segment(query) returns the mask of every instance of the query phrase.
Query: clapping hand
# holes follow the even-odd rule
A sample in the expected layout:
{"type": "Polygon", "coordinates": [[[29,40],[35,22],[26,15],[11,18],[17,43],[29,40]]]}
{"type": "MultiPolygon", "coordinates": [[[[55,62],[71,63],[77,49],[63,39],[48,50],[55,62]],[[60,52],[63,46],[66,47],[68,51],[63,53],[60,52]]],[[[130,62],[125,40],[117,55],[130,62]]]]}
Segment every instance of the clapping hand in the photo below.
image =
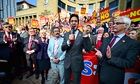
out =
{"type": "Polygon", "coordinates": [[[27,50],[26,53],[30,55],[36,51],[33,50],[27,50]]]}
{"type": "Polygon", "coordinates": [[[53,62],[57,64],[61,61],[57,58],[53,58],[53,62]]]}
{"type": "Polygon", "coordinates": [[[111,50],[110,46],[107,46],[106,56],[109,60],[111,57],[111,50]]]}

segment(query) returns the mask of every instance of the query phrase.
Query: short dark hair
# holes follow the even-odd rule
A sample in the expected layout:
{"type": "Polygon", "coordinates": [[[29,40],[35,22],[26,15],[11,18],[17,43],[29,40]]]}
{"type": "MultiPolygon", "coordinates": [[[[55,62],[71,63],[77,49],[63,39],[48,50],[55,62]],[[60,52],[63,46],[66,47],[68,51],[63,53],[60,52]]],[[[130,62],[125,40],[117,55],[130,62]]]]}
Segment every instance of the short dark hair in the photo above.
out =
{"type": "Polygon", "coordinates": [[[69,23],[72,17],[76,17],[78,21],[79,24],[79,16],[76,14],[71,14],[70,16],[69,23]]]}
{"type": "Polygon", "coordinates": [[[60,27],[55,27],[54,25],[51,29],[51,32],[54,32],[54,29],[59,29],[60,32],[60,27]]]}
{"type": "Polygon", "coordinates": [[[89,26],[92,30],[92,26],[88,24],[89,25],[85,25],[88,27],[89,26]]]}
{"type": "Polygon", "coordinates": [[[12,29],[13,28],[12,25],[7,22],[5,22],[3,23],[3,27],[4,27],[8,25],[10,29],[11,28],[12,29]]]}
{"type": "Polygon", "coordinates": [[[3,25],[11,25],[7,22],[4,22],[3,25]]]}

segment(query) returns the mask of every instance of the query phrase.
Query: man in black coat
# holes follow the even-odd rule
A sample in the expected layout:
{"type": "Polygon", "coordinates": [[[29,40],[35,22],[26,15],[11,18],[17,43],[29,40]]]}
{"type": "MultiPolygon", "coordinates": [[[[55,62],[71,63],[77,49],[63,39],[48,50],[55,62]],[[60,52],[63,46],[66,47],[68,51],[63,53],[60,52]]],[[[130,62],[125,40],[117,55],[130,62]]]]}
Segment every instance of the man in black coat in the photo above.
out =
{"type": "Polygon", "coordinates": [[[1,69],[5,72],[10,73],[13,68],[16,73],[14,73],[16,77],[17,75],[18,77],[21,76],[21,70],[23,69],[22,66],[23,65],[25,64],[21,61],[24,60],[23,51],[22,42],[21,42],[19,34],[16,34],[18,33],[12,31],[12,25],[10,25],[10,24],[6,22],[6,23],[3,24],[3,30],[5,31],[1,32],[0,33],[0,47],[1,45],[0,50],[0,60],[5,60],[5,63],[2,65],[0,65],[4,67],[2,68],[1,69]]]}
{"type": "Polygon", "coordinates": [[[130,25],[131,21],[130,19],[124,16],[122,16],[115,19],[114,28],[113,26],[114,37],[110,37],[105,39],[104,40],[100,49],[100,51],[96,49],[97,53],[96,54],[100,59],[101,57],[100,62],[98,68],[99,72],[100,84],[124,84],[124,80],[125,68],[132,67],[135,62],[136,57],[138,54],[138,46],[136,41],[131,39],[127,36],[126,37],[125,32],[130,25]]]}

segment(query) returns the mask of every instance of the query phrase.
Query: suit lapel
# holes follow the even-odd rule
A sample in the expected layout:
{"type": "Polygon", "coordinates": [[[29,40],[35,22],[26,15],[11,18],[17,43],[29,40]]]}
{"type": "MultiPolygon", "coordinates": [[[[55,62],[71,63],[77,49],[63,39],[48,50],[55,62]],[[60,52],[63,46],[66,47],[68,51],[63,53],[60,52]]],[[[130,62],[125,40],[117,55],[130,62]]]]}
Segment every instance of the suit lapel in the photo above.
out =
{"type": "Polygon", "coordinates": [[[73,44],[77,44],[79,42],[79,38],[80,40],[82,36],[82,33],[79,31],[77,36],[75,40],[75,43],[73,44]]]}
{"type": "Polygon", "coordinates": [[[122,46],[126,43],[127,39],[127,36],[126,35],[124,36],[112,47],[111,51],[117,50],[118,49],[122,47],[120,46],[122,46]]]}
{"type": "MultiPolygon", "coordinates": [[[[55,42],[55,38],[53,38],[52,42],[53,40],[52,44],[52,48],[54,52],[55,42]]],[[[61,42],[61,38],[58,38],[58,42],[57,40],[58,44],[58,48],[57,49],[61,48],[60,44],[61,42]]]]}
{"type": "Polygon", "coordinates": [[[52,51],[54,52],[55,40],[53,37],[51,44],[52,44],[52,51]]]}
{"type": "Polygon", "coordinates": [[[61,38],[59,36],[58,43],[58,50],[61,46],[60,47],[61,39],[61,38]]]}
{"type": "Polygon", "coordinates": [[[105,40],[103,46],[104,44],[103,48],[104,47],[106,51],[107,47],[109,44],[112,38],[113,37],[110,37],[105,40]]]}

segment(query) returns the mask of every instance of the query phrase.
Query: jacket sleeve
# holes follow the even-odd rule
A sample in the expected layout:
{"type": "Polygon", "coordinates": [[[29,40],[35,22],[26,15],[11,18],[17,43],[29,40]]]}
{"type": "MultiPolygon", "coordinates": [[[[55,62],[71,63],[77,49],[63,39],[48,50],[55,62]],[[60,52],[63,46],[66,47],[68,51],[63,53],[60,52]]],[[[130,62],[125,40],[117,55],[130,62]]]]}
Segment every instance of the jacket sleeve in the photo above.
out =
{"type": "Polygon", "coordinates": [[[62,54],[59,58],[60,62],[62,60],[64,60],[65,56],[66,51],[65,53],[65,51],[61,51],[62,53],[62,54]]]}
{"type": "Polygon", "coordinates": [[[92,45],[89,37],[83,37],[83,46],[84,48],[87,52],[91,50],[92,49],[92,45]]]}
{"type": "MultiPolygon", "coordinates": [[[[64,60],[66,51],[62,51],[62,48],[61,51],[61,56],[59,58],[60,62],[62,60],[64,60]]],[[[62,43],[64,40],[63,38],[62,43]]],[[[63,44],[59,45],[62,46],[62,45],[63,44]]]]}

